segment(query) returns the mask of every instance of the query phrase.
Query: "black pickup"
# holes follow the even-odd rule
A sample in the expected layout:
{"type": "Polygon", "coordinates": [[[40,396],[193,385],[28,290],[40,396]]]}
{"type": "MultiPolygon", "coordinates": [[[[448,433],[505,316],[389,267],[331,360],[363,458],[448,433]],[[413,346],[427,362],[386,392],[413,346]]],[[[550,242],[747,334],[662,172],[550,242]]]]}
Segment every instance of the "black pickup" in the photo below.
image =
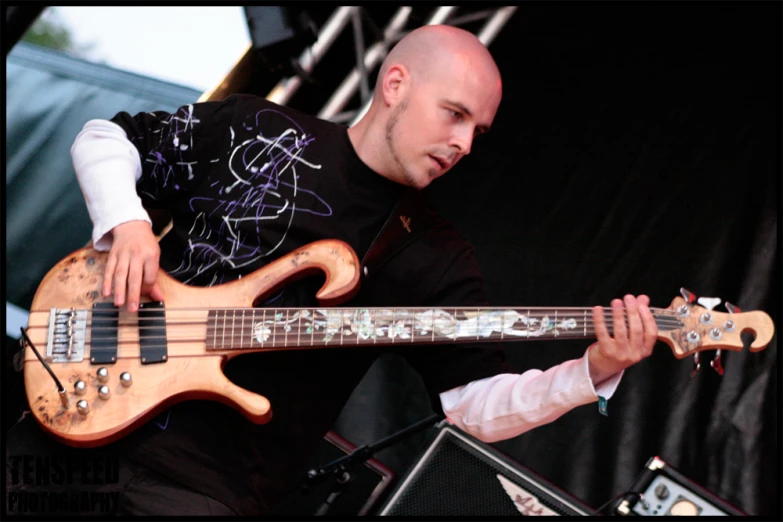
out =
{"type": "Polygon", "coordinates": [[[163,303],[141,303],[138,313],[140,348],[141,360],[142,364],[150,364],[164,362],[167,360],[167,339],[166,332],[165,311],[163,303]]]}
{"type": "Polygon", "coordinates": [[[119,310],[112,302],[105,302],[103,303],[97,303],[93,305],[92,316],[90,330],[90,364],[116,364],[117,356],[118,322],[119,310]]]}

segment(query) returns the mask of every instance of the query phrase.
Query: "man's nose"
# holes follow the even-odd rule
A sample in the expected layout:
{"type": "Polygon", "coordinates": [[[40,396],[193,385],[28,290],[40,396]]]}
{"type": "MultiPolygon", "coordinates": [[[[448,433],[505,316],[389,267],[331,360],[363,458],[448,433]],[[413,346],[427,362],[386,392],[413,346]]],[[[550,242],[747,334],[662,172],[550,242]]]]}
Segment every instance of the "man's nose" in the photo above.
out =
{"type": "Polygon", "coordinates": [[[450,145],[456,148],[459,156],[463,156],[469,154],[471,151],[473,137],[472,133],[468,134],[463,132],[464,133],[455,134],[452,139],[450,145]]]}

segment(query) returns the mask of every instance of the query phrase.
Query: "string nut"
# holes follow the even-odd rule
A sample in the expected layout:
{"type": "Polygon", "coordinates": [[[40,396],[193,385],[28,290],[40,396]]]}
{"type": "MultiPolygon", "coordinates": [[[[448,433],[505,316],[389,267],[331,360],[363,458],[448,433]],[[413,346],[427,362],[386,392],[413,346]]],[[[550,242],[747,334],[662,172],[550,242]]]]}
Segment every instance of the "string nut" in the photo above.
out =
{"type": "Polygon", "coordinates": [[[86,384],[83,380],[78,380],[74,385],[74,391],[76,395],[81,396],[85,394],[86,392],[86,384]]]}

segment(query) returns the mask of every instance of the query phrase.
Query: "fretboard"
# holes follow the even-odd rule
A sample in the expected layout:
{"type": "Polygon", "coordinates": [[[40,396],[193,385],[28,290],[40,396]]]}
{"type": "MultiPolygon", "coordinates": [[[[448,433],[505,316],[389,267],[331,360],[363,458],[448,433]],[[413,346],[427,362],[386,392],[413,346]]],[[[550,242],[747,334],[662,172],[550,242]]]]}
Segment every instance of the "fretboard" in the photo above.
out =
{"type": "MultiPolygon", "coordinates": [[[[595,327],[591,308],[456,308],[248,308],[214,309],[209,312],[206,341],[208,350],[273,350],[331,346],[421,344],[471,342],[539,340],[557,338],[595,338],[595,327]]],[[[671,330],[683,326],[671,310],[651,309],[660,330],[671,330]]],[[[605,307],[604,314],[610,333],[614,331],[611,309],[605,307]]]]}

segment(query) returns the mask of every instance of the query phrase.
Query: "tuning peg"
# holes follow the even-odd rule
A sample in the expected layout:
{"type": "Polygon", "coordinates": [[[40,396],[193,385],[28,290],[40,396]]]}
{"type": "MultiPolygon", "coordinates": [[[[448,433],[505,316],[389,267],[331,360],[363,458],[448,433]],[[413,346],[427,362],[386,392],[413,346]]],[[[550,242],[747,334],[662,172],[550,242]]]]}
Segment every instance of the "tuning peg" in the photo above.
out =
{"type": "Polygon", "coordinates": [[[720,304],[721,300],[720,298],[714,298],[702,297],[697,299],[698,303],[708,310],[713,310],[716,306],[720,304]]]}
{"type": "Polygon", "coordinates": [[[695,302],[696,298],[695,294],[686,289],[681,287],[680,292],[683,298],[685,299],[688,304],[695,302]]]}
{"type": "Polygon", "coordinates": [[[730,314],[739,313],[741,312],[740,308],[727,301],[725,303],[726,310],[727,309],[730,314]]]}
{"type": "Polygon", "coordinates": [[[719,375],[723,375],[724,371],[721,360],[721,349],[718,349],[715,354],[714,358],[710,361],[710,365],[719,375]]]}
{"type": "Polygon", "coordinates": [[[699,351],[694,354],[693,366],[692,373],[691,371],[690,377],[692,378],[697,374],[700,369],[700,362],[699,351]]]}

